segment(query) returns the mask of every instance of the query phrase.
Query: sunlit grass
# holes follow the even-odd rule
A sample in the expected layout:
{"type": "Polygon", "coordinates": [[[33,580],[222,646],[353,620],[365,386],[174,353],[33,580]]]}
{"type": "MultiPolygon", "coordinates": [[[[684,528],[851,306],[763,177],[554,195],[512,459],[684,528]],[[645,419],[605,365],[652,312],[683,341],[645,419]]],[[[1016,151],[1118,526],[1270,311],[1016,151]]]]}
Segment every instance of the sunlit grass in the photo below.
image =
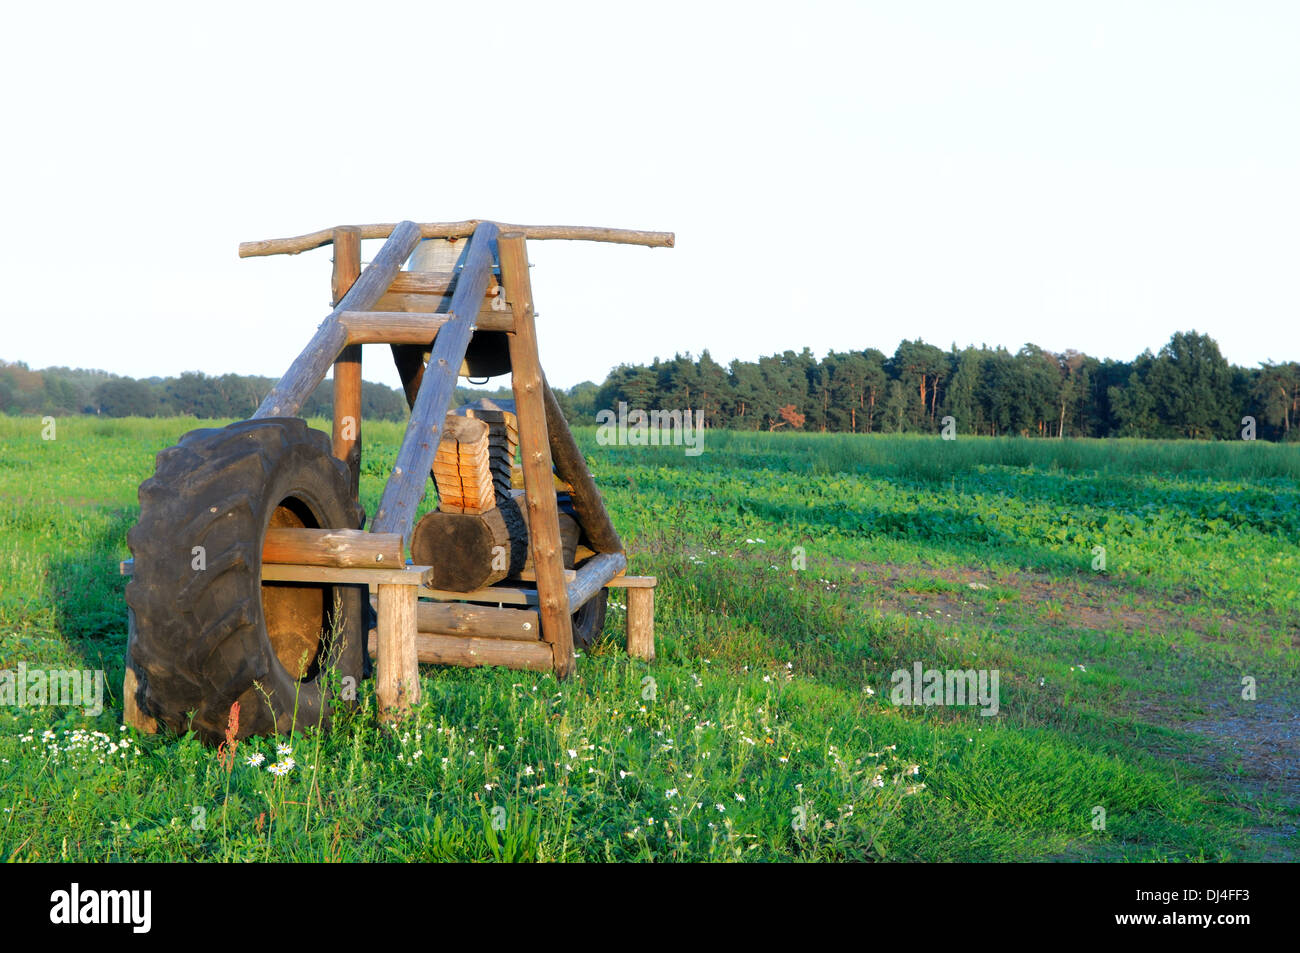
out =
{"type": "MultiPolygon", "coordinates": [[[[1295,698],[1300,588],[1300,447],[1186,442],[1002,440],[708,432],[702,457],[686,457],[679,448],[600,447],[591,428],[577,432],[639,573],[658,575],[658,662],[645,666],[622,653],[623,611],[612,609],[608,640],[581,661],[572,681],[498,670],[424,669],[422,706],[396,733],[377,726],[370,695],[327,736],[293,738],[295,767],[278,779],[266,770],[280,758],[271,739],[242,741],[230,774],[193,738],[140,737],[119,731],[120,699],[97,720],[69,708],[0,708],[0,859],[528,860],[1037,859],[1064,857],[1192,859],[1280,858],[1287,848],[1259,831],[1295,825],[1296,807],[1283,790],[1254,787],[1209,766],[1210,741],[1180,725],[1238,704],[1241,673],[1247,671],[1274,697],[1295,698]],[[1001,714],[988,719],[969,708],[895,708],[888,700],[891,671],[915,662],[1002,671],[1001,714]],[[1094,546],[1106,547],[1106,572],[1093,572],[1094,546]],[[1106,830],[1091,827],[1096,805],[1107,809],[1106,830]]],[[[120,561],[154,454],[203,421],[59,418],[56,440],[42,440],[39,419],[0,417],[0,664],[105,667],[111,691],[120,685],[125,634],[120,561]]],[[[362,501],[373,512],[404,428],[395,423],[366,423],[362,501]]]]}

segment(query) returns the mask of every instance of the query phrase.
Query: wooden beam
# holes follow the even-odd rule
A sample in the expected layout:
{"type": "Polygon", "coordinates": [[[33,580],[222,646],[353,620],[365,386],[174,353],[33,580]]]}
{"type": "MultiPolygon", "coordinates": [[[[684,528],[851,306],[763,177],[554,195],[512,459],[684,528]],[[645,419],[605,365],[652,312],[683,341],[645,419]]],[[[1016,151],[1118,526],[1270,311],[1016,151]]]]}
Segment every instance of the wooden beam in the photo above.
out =
{"type": "Polygon", "coordinates": [[[544,640],[550,643],[554,653],[554,669],[558,678],[568,677],[574,666],[571,613],[564,576],[563,556],[544,399],[544,382],[539,360],[525,237],[517,231],[499,236],[502,283],[514,314],[515,329],[508,339],[516,415],[518,420],[531,550],[536,573],[544,640]]]}
{"type": "MultiPolygon", "coordinates": [[[[517,670],[548,671],[553,667],[550,647],[542,642],[507,641],[488,638],[456,636],[417,632],[414,638],[418,663],[471,667],[494,666],[517,670]]],[[[378,640],[373,632],[367,643],[372,658],[378,654],[378,640]]]]}
{"type": "Polygon", "coordinates": [[[556,398],[549,385],[544,383],[544,390],[547,424],[551,451],[557,475],[570,486],[570,496],[578,521],[594,551],[607,553],[623,552],[624,546],[609,516],[602,497],[579,449],[556,398]]]}
{"type": "Polygon", "coordinates": [[[390,237],[372,262],[354,283],[336,308],[322,323],[308,345],[254,413],[254,418],[293,416],[297,413],[346,345],[346,331],[338,317],[343,311],[368,311],[384,292],[401,266],[420,239],[420,229],[415,223],[403,222],[394,228],[390,237]]]}
{"type": "Polygon", "coordinates": [[[625,555],[621,553],[609,553],[596,555],[577,569],[577,578],[568,584],[567,601],[575,612],[593,597],[613,579],[625,570],[627,564],[625,555]]]}
{"type": "MultiPolygon", "coordinates": [[[[349,312],[343,313],[340,317],[347,330],[347,339],[350,345],[382,343],[431,346],[441,328],[451,317],[445,313],[421,313],[378,311],[349,312]]],[[[480,313],[476,321],[476,330],[491,331],[510,331],[514,328],[513,316],[508,313],[480,313]]]]}
{"type": "Polygon", "coordinates": [[[418,507],[424,496],[431,468],[462,363],[473,331],[475,316],[493,269],[493,246],[498,232],[492,223],[483,223],[475,232],[453,297],[449,320],[438,332],[424,378],[419,388],[394,469],[387,483],[372,525],[373,532],[399,532],[404,538],[409,537],[418,507]]]}
{"type": "MultiPolygon", "coordinates": [[[[497,666],[516,670],[551,671],[553,661],[550,646],[542,642],[527,642],[485,638],[439,635],[420,632],[416,634],[414,640],[418,662],[425,664],[454,665],[464,667],[497,666]]],[[[368,643],[372,657],[379,648],[380,663],[382,667],[382,650],[377,639],[372,636],[368,643]]]]}
{"type": "MultiPolygon", "coordinates": [[[[572,240],[641,245],[652,247],[673,247],[676,239],[672,232],[639,231],[588,226],[527,226],[493,223],[500,231],[519,232],[528,240],[572,240]]],[[[303,235],[289,238],[244,242],[239,245],[239,258],[283,254],[296,254],[328,244],[332,239],[334,229],[325,229],[303,235]]],[[[470,237],[482,220],[475,219],[448,223],[426,223],[419,226],[422,238],[456,239],[470,237]]],[[[389,236],[396,226],[389,224],[358,225],[363,239],[385,238],[389,236]]]]}
{"type": "Polygon", "coordinates": [[[534,587],[511,586],[497,585],[473,592],[459,592],[437,589],[427,585],[420,590],[420,596],[444,602],[484,603],[493,604],[527,606],[536,607],[539,603],[538,594],[534,587]]]}
{"type": "Polygon", "coordinates": [[[271,527],[267,530],[263,545],[262,556],[263,563],[350,568],[394,568],[405,571],[402,539],[399,535],[375,533],[359,530],[344,530],[271,527]]]}
{"type": "MultiPolygon", "coordinates": [[[[357,344],[344,347],[334,366],[333,385],[333,421],[332,454],[348,466],[351,498],[359,499],[359,483],[361,448],[362,370],[362,350],[357,344]]],[[[337,307],[361,274],[360,230],[354,227],[335,229],[332,280],[332,306],[337,307]]]]}

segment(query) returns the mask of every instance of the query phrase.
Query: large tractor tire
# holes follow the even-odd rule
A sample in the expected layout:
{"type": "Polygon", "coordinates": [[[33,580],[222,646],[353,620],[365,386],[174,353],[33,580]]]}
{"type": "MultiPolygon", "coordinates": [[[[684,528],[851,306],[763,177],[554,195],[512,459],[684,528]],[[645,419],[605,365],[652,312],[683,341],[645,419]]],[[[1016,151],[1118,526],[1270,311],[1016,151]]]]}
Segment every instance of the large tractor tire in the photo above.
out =
{"type": "Polygon", "coordinates": [[[591,649],[599,639],[603,630],[607,613],[608,590],[602,589],[572,615],[572,634],[575,649],[586,651],[591,649]]]}
{"type": "Polygon", "coordinates": [[[157,456],[156,473],[139,487],[140,519],[127,538],[134,557],[134,573],[125,593],[137,626],[129,661],[137,676],[137,703],[142,711],[178,733],[192,729],[209,741],[223,739],[232,703],[240,702],[239,738],[328,723],[332,708],[350,696],[332,697],[334,683],[355,689],[363,675],[365,587],[311,583],[262,582],[261,554],[267,527],[360,528],[365,514],[350,496],[346,466],[331,455],[329,437],[293,417],[244,420],[220,429],[194,430],[157,456]]]}

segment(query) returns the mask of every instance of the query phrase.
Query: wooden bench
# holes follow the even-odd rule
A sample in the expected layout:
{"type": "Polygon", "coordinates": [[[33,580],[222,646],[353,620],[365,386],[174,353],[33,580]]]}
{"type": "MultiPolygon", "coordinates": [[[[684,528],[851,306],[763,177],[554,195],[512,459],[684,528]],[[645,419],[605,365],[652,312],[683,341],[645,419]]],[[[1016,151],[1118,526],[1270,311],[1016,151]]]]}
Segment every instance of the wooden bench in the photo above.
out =
{"type": "MultiPolygon", "coordinates": [[[[262,564],[263,581],[367,585],[371,590],[377,617],[375,636],[368,636],[367,650],[376,658],[376,692],[381,720],[390,721],[401,717],[420,701],[419,664],[494,665],[533,671],[549,671],[556,668],[552,645],[543,640],[536,587],[500,585],[469,593],[430,589],[431,567],[418,565],[341,567],[276,563],[262,564]]],[[[621,554],[603,554],[590,559],[567,579],[570,601],[575,611],[602,589],[627,590],[627,651],[633,658],[654,661],[654,593],[657,577],[623,575],[626,558],[621,554]]],[[[124,682],[124,721],[146,732],[157,730],[152,720],[137,710],[135,702],[136,678],[128,663],[124,682]]],[[[133,574],[133,559],[119,564],[122,575],[133,574]]],[[[128,656],[135,624],[128,609],[128,656]]]]}

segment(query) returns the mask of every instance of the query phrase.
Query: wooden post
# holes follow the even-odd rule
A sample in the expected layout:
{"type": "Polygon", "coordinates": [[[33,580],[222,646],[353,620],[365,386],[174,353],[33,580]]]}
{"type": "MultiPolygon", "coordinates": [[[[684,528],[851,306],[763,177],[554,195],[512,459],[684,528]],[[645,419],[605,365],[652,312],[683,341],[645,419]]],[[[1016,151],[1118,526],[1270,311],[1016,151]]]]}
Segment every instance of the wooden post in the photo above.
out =
{"type": "MultiPolygon", "coordinates": [[[[333,388],[333,455],[348,465],[350,476],[350,490],[354,500],[359,498],[359,477],[361,448],[362,366],[362,350],[360,345],[350,344],[344,348],[334,365],[333,388]]],[[[334,256],[331,287],[333,307],[337,307],[361,274],[361,231],[355,227],[341,227],[334,230],[333,245],[334,256]]]]}
{"type": "Polygon", "coordinates": [[[420,691],[416,639],[418,590],[415,586],[380,584],[378,588],[378,655],[376,691],[381,721],[392,721],[401,718],[420,702],[420,691]]]}
{"type": "Polygon", "coordinates": [[[627,650],[630,656],[648,661],[655,660],[654,633],[654,587],[630,588],[625,589],[627,599],[627,650]]]}
{"type": "Polygon", "coordinates": [[[450,318],[439,331],[413,407],[392,474],[387,483],[372,526],[375,532],[399,532],[405,539],[410,536],[417,508],[423,499],[460,368],[475,327],[475,322],[493,267],[493,245],[497,237],[496,226],[484,222],[476,230],[450,306],[450,318]]]}
{"type": "Polygon", "coordinates": [[[498,242],[503,286],[514,315],[515,329],[508,337],[516,413],[518,418],[531,547],[536,574],[543,639],[551,644],[557,678],[567,677],[574,668],[572,625],[563,561],[551,454],[547,430],[543,380],[539,358],[524,234],[513,232],[501,235],[498,242]]]}

